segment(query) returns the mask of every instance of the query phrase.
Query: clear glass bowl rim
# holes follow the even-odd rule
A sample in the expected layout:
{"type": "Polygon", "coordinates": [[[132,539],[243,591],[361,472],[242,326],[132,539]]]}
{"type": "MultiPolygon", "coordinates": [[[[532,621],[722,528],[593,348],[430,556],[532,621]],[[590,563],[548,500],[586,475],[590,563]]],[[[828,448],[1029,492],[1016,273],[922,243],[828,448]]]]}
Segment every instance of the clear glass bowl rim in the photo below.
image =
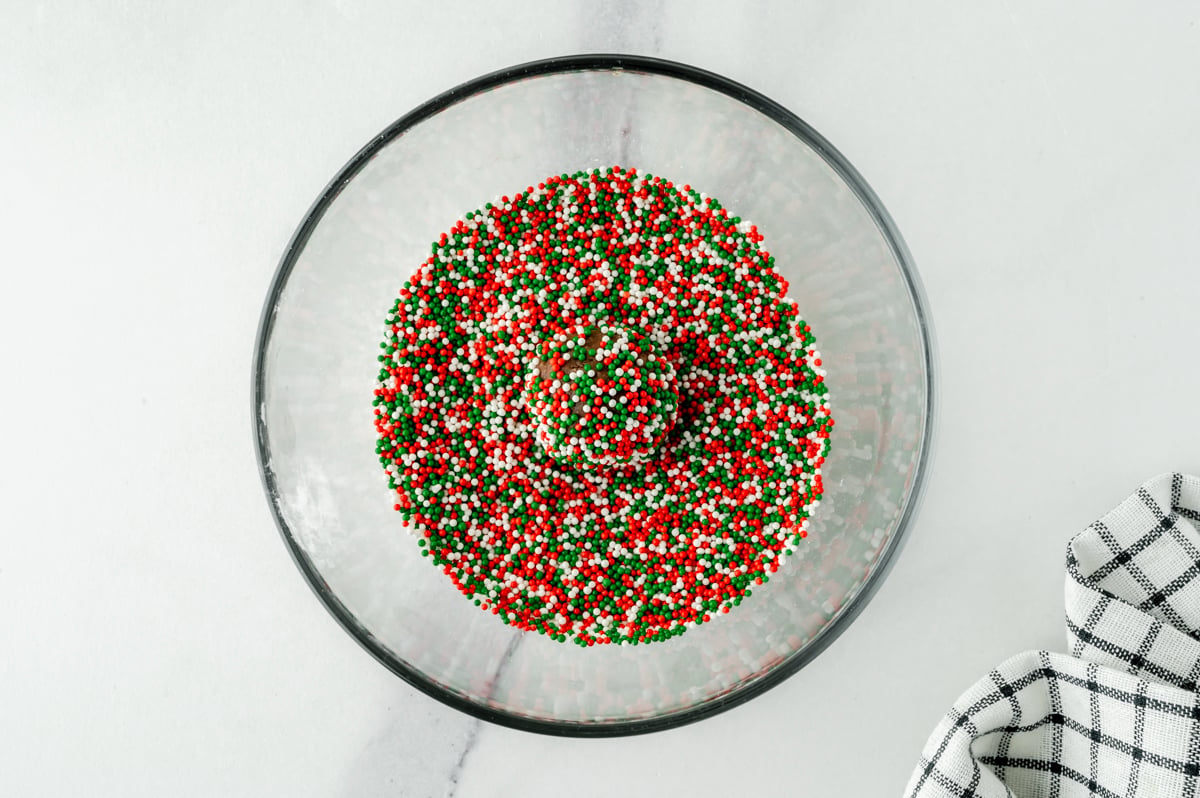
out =
{"type": "Polygon", "coordinates": [[[258,468],[275,523],[291,556],[314,593],[339,624],[382,665],[409,684],[442,703],[480,719],[519,730],[566,737],[612,737],[646,733],[675,728],[718,714],[760,695],[790,677],[824,651],[858,616],[887,576],[912,525],[923,493],[931,455],[935,404],[935,359],[934,338],[925,295],[911,256],[895,224],[877,196],[849,161],[812,127],[777,102],[724,76],[682,63],[652,57],[618,54],[579,54],[536,60],[476,77],[433,98],[396,120],[362,147],[330,181],[306,213],[284,251],[265,300],[256,337],[252,371],[252,412],[258,468]],[[308,239],[333,201],[370,159],[407,130],[447,108],[480,93],[532,77],[583,71],[616,71],[620,69],[686,81],[726,95],[769,117],[816,151],[847,184],[870,213],[900,266],[919,325],[925,366],[926,399],[920,447],[911,490],[897,524],[865,582],[827,627],[795,654],[750,683],[697,706],[660,717],[615,722],[587,723],[536,719],[470,701],[437,685],[421,672],[395,659],[337,598],[299,544],[279,510],[277,485],[270,467],[270,449],[266,423],[261,410],[265,396],[265,353],[273,328],[275,306],[308,239]]]}

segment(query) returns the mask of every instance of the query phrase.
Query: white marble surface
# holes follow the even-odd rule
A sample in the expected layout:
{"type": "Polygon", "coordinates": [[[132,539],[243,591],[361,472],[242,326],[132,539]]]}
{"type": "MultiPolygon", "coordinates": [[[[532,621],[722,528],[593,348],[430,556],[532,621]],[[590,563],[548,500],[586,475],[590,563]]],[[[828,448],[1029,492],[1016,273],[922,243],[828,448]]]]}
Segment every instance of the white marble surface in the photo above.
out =
{"type": "Polygon", "coordinates": [[[1149,476],[1168,469],[1200,470],[1196,309],[1200,286],[1200,12],[1186,3],[890,3],[632,3],[592,4],[210,3],[10,3],[0,14],[0,243],[6,287],[0,294],[0,347],[6,372],[0,443],[0,775],[6,795],[575,796],[898,795],[933,724],[961,690],[1006,655],[1031,647],[1062,648],[1061,562],[1067,538],[1149,476]],[[250,352],[262,299],[286,239],[322,185],[362,143],[400,114],[443,89],[496,67],[572,51],[629,51],[691,62],[752,85],[805,117],[853,161],[890,208],[921,268],[939,334],[942,412],[925,507],[895,570],[861,618],[816,662],[767,695],[709,721],[649,737],[586,741],[542,737],[473,722],[392,678],[339,629],[310,593],[279,542],[260,488],[250,439],[250,352]]]}

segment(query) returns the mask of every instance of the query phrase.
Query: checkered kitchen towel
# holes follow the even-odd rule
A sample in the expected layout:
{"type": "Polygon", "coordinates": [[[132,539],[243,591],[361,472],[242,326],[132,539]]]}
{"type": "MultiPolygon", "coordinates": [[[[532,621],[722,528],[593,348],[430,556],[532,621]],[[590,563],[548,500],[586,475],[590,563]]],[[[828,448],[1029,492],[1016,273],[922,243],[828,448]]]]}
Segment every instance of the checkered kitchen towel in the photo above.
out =
{"type": "Polygon", "coordinates": [[[1024,798],[1092,796],[1123,798],[1162,796],[1200,798],[1200,526],[1200,478],[1169,473],[1149,481],[1123,503],[1072,540],[1067,551],[1066,618],[1070,656],[1041,651],[1020,654],[1003,663],[964,694],[936,728],[907,787],[909,798],[976,796],[983,798],[1024,798]]]}

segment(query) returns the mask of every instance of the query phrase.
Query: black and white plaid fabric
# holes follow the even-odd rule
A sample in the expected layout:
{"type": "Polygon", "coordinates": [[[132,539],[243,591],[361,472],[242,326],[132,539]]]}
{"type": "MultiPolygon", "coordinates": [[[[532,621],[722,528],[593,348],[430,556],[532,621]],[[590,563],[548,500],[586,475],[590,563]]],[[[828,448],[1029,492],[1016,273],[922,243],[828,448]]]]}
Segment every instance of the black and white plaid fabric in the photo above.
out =
{"type": "Polygon", "coordinates": [[[1066,618],[1070,656],[1040,651],[1021,654],[1006,661],[967,691],[935,729],[906,790],[910,798],[978,796],[982,798],[1040,798],[1177,796],[1200,798],[1200,525],[1200,478],[1170,473],[1154,479],[1070,542],[1067,555],[1066,618]]]}

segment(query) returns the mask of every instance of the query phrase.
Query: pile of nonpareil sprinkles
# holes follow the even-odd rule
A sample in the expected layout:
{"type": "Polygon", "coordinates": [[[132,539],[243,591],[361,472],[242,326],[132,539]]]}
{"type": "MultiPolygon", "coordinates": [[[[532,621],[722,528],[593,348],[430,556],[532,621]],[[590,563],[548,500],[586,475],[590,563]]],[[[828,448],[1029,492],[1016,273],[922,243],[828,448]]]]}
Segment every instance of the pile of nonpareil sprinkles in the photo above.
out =
{"type": "Polygon", "coordinates": [[[463,593],[510,625],[583,645],[664,641],[729,610],[764,582],[799,541],[822,492],[821,471],[833,426],[819,353],[755,227],[688,186],[616,167],[553,177],[466,215],[432,245],[431,255],[402,290],[388,317],[374,402],[378,453],[403,518],[418,532],[420,546],[463,593]]]}
{"type": "Polygon", "coordinates": [[[534,417],[536,439],[555,460],[581,468],[609,468],[642,462],[654,456],[656,449],[677,419],[678,397],[674,387],[675,368],[648,337],[624,327],[594,327],[551,336],[542,346],[526,382],[524,402],[534,417]]]}

